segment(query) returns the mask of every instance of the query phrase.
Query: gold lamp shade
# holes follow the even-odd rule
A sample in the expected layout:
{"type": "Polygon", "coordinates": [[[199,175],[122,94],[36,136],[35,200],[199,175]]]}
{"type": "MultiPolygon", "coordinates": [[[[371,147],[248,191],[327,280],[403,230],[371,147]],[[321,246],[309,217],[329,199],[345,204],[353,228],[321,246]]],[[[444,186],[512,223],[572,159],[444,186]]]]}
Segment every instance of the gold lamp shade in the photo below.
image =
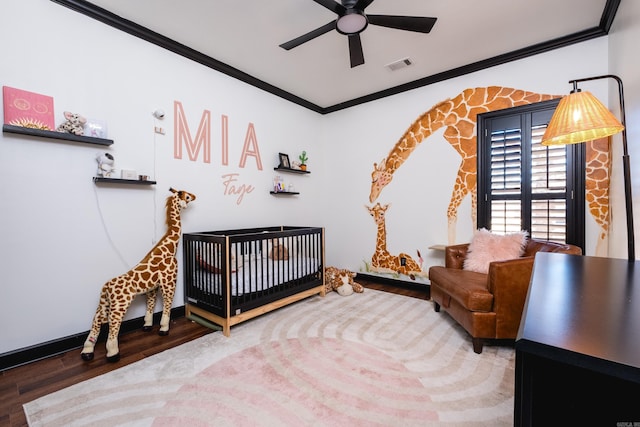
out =
{"type": "Polygon", "coordinates": [[[597,98],[587,91],[576,91],[562,98],[555,111],[540,144],[547,145],[574,144],[606,137],[622,131],[624,127],[616,118],[597,98]]]}

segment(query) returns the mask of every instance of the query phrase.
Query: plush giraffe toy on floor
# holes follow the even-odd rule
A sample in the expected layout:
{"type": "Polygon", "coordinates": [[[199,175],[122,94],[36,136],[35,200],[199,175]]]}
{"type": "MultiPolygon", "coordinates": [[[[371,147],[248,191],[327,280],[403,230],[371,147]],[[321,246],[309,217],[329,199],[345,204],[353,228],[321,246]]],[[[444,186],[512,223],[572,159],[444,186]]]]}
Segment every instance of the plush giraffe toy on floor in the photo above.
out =
{"type": "Polygon", "coordinates": [[[109,331],[106,345],[108,362],[116,362],[120,359],[118,343],[118,337],[122,319],[136,295],[146,293],[147,297],[147,306],[143,330],[150,332],[153,320],[153,312],[156,302],[157,290],[161,289],[163,300],[163,309],[160,325],[159,335],[168,335],[170,315],[175,289],[177,276],[177,266],[176,253],[181,235],[180,211],[197,197],[185,191],[177,191],[170,187],[171,194],[166,200],[168,230],[165,234],[142,260],[137,265],[127,272],[110,280],[103,286],[98,307],[95,314],[90,332],[81,353],[82,360],[89,361],[93,359],[95,345],[102,324],[108,323],[109,331]]]}

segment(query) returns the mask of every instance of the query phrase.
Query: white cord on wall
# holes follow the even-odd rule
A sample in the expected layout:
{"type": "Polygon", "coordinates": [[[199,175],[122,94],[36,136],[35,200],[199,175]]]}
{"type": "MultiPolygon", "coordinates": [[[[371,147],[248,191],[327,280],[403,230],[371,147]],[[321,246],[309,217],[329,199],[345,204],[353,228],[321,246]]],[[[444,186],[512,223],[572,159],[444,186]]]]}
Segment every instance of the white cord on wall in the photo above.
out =
{"type": "MultiPolygon", "coordinates": [[[[157,168],[157,134],[155,131],[155,127],[158,126],[158,119],[155,113],[153,115],[154,119],[153,146],[153,166],[152,170],[153,174],[152,178],[158,183],[157,168]]],[[[152,245],[155,245],[157,242],[157,231],[158,227],[157,220],[157,190],[154,185],[153,194],[153,226],[152,245]]],[[[163,115],[164,118],[164,112],[163,115]]]]}
{"type": "Polygon", "coordinates": [[[96,202],[97,208],[104,231],[107,238],[112,248],[118,256],[123,264],[128,271],[132,267],[128,264],[116,245],[111,236],[105,221],[103,213],[101,208],[97,189],[97,185],[93,185],[96,202]]]}
{"type": "MultiPolygon", "coordinates": [[[[102,226],[108,241],[110,245],[125,267],[130,271],[131,267],[127,262],[115,243],[112,238],[106,223],[101,207],[96,184],[93,186],[97,208],[102,226]]],[[[156,236],[158,227],[157,218],[157,212],[158,208],[157,203],[157,190],[154,186],[153,191],[153,220],[152,241],[152,245],[156,244],[158,240],[156,236]]],[[[152,179],[158,181],[157,170],[157,135],[155,129],[153,135],[153,152],[152,179]]],[[[153,114],[154,119],[153,120],[154,128],[159,124],[158,112],[162,110],[156,110],[153,114]]]]}

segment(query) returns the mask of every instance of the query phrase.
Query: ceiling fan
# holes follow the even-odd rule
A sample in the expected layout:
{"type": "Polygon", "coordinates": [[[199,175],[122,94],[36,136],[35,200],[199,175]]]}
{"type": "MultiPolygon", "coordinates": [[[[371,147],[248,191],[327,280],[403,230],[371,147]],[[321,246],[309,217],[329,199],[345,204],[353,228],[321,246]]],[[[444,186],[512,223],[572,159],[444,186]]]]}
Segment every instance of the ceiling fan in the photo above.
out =
{"type": "Polygon", "coordinates": [[[341,4],[333,0],[312,0],[337,14],[338,18],[308,33],[280,45],[284,50],[289,50],[328,32],[334,29],[340,33],[348,36],[351,68],[364,64],[364,58],[361,41],[360,34],[369,24],[409,31],[429,33],[438,18],[426,17],[379,15],[366,15],[363,10],[375,0],[341,0],[341,4]]]}

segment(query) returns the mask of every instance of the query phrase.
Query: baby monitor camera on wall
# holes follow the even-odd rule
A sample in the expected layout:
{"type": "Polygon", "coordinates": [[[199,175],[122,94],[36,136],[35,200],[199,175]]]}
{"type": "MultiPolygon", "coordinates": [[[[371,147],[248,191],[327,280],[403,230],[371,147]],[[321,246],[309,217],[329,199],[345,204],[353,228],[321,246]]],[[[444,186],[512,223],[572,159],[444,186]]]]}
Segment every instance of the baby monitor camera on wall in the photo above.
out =
{"type": "Polygon", "coordinates": [[[165,112],[161,109],[160,109],[153,111],[153,116],[158,119],[162,120],[165,116],[165,112]]]}

